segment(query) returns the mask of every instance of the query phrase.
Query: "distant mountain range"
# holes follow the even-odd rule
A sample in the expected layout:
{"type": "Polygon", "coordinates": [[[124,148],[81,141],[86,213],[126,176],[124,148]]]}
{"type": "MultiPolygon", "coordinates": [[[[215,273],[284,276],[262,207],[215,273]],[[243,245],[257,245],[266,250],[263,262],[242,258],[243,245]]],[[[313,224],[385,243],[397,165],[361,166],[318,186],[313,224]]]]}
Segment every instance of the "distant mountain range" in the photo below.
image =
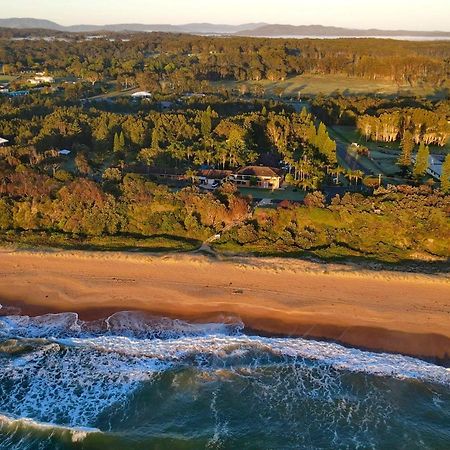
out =
{"type": "Polygon", "coordinates": [[[187,33],[212,34],[232,34],[244,31],[248,32],[265,25],[264,23],[260,23],[237,25],[216,24],[202,23],[194,23],[181,25],[161,24],[138,24],[140,23],[126,24],[94,25],[79,25],[63,26],[49,20],[28,18],[11,18],[7,19],[0,19],[0,27],[8,28],[27,29],[46,29],[54,31],[69,32],[90,32],[105,31],[120,32],[124,31],[139,32],[149,32],[153,31],[164,32],[187,33]]]}
{"type": "Polygon", "coordinates": [[[401,36],[428,37],[450,37],[450,32],[438,31],[423,31],[401,30],[391,30],[369,29],[367,30],[343,28],[330,26],[314,25],[300,25],[302,26],[265,24],[258,27],[242,31],[237,31],[238,35],[259,37],[264,36],[313,36],[346,37],[365,37],[374,36],[378,37],[401,36]]]}
{"type": "Polygon", "coordinates": [[[120,32],[124,31],[135,32],[149,32],[153,31],[200,34],[223,34],[258,37],[295,36],[315,37],[319,36],[334,37],[362,37],[375,36],[379,37],[402,36],[425,37],[450,37],[450,31],[414,31],[408,30],[352,29],[318,25],[303,25],[299,26],[255,23],[236,25],[201,23],[193,23],[181,25],[159,24],[141,24],[137,23],[131,24],[89,25],[79,25],[63,26],[49,20],[29,18],[10,18],[8,19],[0,19],[0,27],[22,29],[44,29],[65,32],[94,32],[103,31],[120,32]]]}

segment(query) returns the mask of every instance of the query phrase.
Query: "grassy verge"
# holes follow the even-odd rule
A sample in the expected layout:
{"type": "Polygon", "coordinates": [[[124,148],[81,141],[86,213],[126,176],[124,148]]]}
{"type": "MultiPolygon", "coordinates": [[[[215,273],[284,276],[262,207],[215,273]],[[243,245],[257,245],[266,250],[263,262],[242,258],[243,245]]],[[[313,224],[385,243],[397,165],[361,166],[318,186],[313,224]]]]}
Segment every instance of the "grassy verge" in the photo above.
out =
{"type": "Polygon", "coordinates": [[[121,235],[119,236],[105,236],[91,237],[45,232],[23,231],[25,232],[8,232],[0,234],[0,245],[7,246],[13,246],[21,248],[54,248],[80,250],[111,251],[131,251],[154,252],[188,252],[196,249],[201,245],[200,241],[176,236],[158,235],[147,238],[121,235]]]}
{"type": "Polygon", "coordinates": [[[299,248],[268,245],[267,242],[263,242],[242,245],[232,241],[221,242],[219,241],[214,244],[214,250],[223,255],[228,256],[241,256],[289,258],[293,258],[322,263],[351,264],[369,270],[384,270],[403,271],[416,273],[437,274],[443,274],[447,275],[450,267],[450,260],[438,259],[430,260],[412,257],[410,253],[402,251],[398,249],[394,249],[382,255],[378,254],[364,254],[348,247],[336,245],[332,245],[315,249],[303,250],[299,248]]]}

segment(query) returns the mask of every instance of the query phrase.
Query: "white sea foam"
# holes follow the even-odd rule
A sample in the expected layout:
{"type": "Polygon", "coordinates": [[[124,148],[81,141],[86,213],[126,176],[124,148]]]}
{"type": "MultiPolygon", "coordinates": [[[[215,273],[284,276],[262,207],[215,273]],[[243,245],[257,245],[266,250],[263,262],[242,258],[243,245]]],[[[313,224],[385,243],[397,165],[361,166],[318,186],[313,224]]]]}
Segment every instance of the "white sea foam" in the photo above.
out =
{"type": "MultiPolygon", "coordinates": [[[[0,403],[3,413],[12,418],[33,418],[32,423],[58,423],[70,428],[92,426],[106,413],[109,417],[122,413],[135,392],[145,383],[152,383],[157,375],[168,370],[187,367],[203,372],[217,373],[226,372],[249,378],[265,367],[288,368],[300,371],[301,377],[296,380],[298,388],[308,392],[308,396],[325,398],[335,379],[334,372],[354,372],[379,376],[436,383],[450,386],[450,373],[447,369],[414,358],[390,354],[369,352],[344,347],[337,344],[294,338],[274,338],[244,335],[239,331],[243,325],[233,317],[227,323],[197,324],[145,316],[141,318],[137,313],[119,313],[100,323],[82,323],[75,314],[66,313],[32,318],[25,316],[0,317],[0,337],[11,340],[0,370],[0,403]],[[16,342],[23,347],[17,354],[8,349],[16,342]],[[301,386],[302,377],[309,377],[308,386],[301,386]]],[[[72,436],[83,438],[82,431],[72,436]]],[[[216,425],[221,427],[225,425],[217,419],[216,425]]]]}
{"type": "Polygon", "coordinates": [[[220,335],[238,334],[245,327],[240,319],[233,316],[218,316],[215,322],[209,323],[191,323],[180,320],[154,316],[145,313],[134,311],[124,311],[116,313],[105,319],[89,322],[81,321],[76,313],[70,313],[48,314],[35,317],[18,315],[0,316],[0,337],[54,338],[61,337],[91,336],[104,335],[116,335],[140,338],[156,338],[165,339],[186,336],[200,336],[209,334],[220,335]]]}
{"type": "Polygon", "coordinates": [[[352,348],[348,348],[338,344],[308,340],[300,338],[270,338],[255,336],[240,335],[242,336],[215,336],[185,337],[177,339],[162,340],[158,339],[150,340],[137,340],[122,336],[103,336],[85,339],[75,338],[59,340],[64,345],[95,349],[100,351],[125,355],[136,358],[142,357],[174,363],[187,361],[190,365],[193,361],[199,365],[207,364],[212,358],[219,362],[236,361],[256,352],[262,354],[271,354],[282,358],[281,362],[302,363],[306,360],[314,361],[332,367],[336,369],[404,379],[416,379],[443,384],[450,385],[450,374],[447,369],[415,358],[394,354],[370,352],[352,348]]]}
{"type": "Polygon", "coordinates": [[[66,433],[70,435],[70,440],[73,442],[82,442],[89,434],[100,433],[102,432],[98,429],[89,427],[70,427],[49,423],[40,422],[29,418],[16,418],[7,416],[0,413],[0,427],[7,427],[11,430],[24,429],[32,429],[40,431],[48,432],[52,434],[58,432],[62,434],[66,433]]]}

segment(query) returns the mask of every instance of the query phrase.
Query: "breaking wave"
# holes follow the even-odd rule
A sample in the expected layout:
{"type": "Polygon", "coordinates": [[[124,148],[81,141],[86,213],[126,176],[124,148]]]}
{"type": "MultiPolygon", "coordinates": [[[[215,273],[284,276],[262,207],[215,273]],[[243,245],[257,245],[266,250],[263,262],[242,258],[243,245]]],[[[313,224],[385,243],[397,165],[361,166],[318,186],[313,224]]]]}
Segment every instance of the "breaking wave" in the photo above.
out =
{"type": "MultiPolygon", "coordinates": [[[[264,337],[245,334],[242,322],[236,317],[221,317],[214,323],[192,323],[133,312],[119,312],[101,321],[82,322],[75,313],[50,314],[37,317],[14,315],[0,316],[0,440],[0,449],[29,448],[20,443],[24,433],[40,433],[48,439],[71,442],[81,441],[92,435],[133,429],[142,419],[143,410],[152,426],[146,432],[149,447],[167,436],[178,436],[179,422],[186,421],[186,429],[196,428],[192,423],[198,415],[198,427],[208,425],[204,440],[197,448],[234,448],[226,445],[233,439],[233,414],[246,406],[250,417],[256,413],[269,431],[275,422],[298,423],[298,429],[283,430],[292,442],[288,449],[308,444],[301,428],[310,420],[309,428],[320,427],[326,431],[329,441],[335,439],[334,448],[341,448],[344,427],[353,430],[345,438],[349,448],[371,448],[373,429],[388,430],[395,411],[385,390],[395,392],[397,383],[421,397],[431,395],[434,407],[445,420],[448,413],[441,403],[446,401],[450,384],[450,372],[445,368],[414,358],[392,354],[368,352],[331,343],[297,338],[264,337]],[[201,421],[196,409],[209,412],[201,421]]],[[[177,448],[173,440],[167,448],[177,448]]]]}

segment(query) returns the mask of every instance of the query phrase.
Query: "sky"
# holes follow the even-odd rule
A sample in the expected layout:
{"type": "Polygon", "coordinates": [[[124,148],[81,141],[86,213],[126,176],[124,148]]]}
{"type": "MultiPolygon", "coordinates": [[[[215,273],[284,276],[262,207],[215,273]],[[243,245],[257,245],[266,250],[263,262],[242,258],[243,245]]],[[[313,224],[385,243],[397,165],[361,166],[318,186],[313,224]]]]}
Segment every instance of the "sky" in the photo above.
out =
{"type": "Polygon", "coordinates": [[[280,23],[298,25],[321,24],[363,29],[370,28],[450,31],[450,0],[273,0],[121,0],[0,0],[0,18],[28,17],[53,20],[63,25],[86,24],[141,23],[151,24],[161,23],[180,24],[194,22],[202,22],[236,24],[255,22],[280,23]]]}

